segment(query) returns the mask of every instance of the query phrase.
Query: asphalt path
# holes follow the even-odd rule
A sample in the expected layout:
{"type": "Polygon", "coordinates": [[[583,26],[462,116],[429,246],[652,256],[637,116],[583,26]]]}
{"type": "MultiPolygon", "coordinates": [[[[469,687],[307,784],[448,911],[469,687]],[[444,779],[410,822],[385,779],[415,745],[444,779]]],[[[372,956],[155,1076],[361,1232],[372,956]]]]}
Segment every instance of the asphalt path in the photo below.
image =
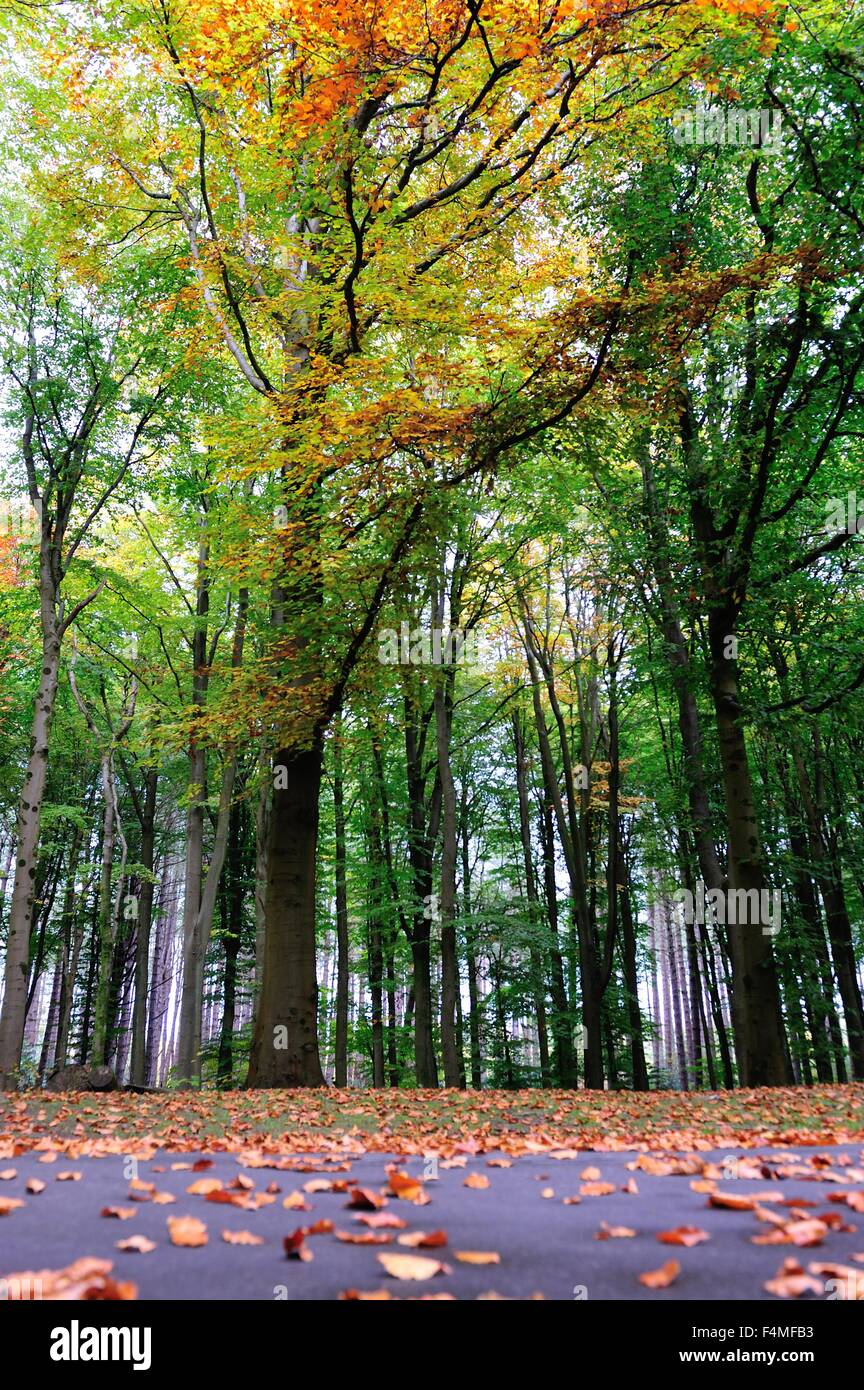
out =
{"type": "MultiPolygon", "coordinates": [[[[307,1237],[311,1261],[287,1258],[282,1239],[302,1226],[330,1219],[338,1231],[365,1232],[344,1191],[304,1193],[310,1211],[284,1209],[283,1198],[324,1174],[243,1167],[232,1154],[209,1155],[207,1171],[171,1170],[172,1162],[193,1163],[198,1155],[160,1152],[138,1167],[138,1178],[176,1196],[175,1204],[131,1203],[128,1158],[65,1158],[46,1164],[34,1152],[0,1163],[0,1173],[14,1168],[16,1177],[0,1181],[0,1198],[21,1198],[25,1204],[0,1219],[0,1275],[61,1268],[86,1255],[113,1261],[113,1277],[135,1282],[141,1300],[334,1300],[347,1290],[388,1290],[394,1298],[445,1292],[463,1300],[490,1294],[524,1300],[536,1294],[552,1300],[774,1301],[762,1287],[787,1257],[852,1264],[852,1254],[864,1251],[864,1216],[828,1200],[840,1184],[799,1178],[729,1177],[716,1182],[718,1192],[803,1199],[809,1216],[832,1210],[856,1231],[830,1230],[819,1248],[752,1244],[752,1237],[771,1230],[749,1211],[711,1208],[706,1193],[692,1190],[693,1175],[659,1176],[629,1168],[637,1153],[585,1153],[576,1158],[518,1157],[507,1167],[490,1166],[491,1153],[469,1157],[464,1167],[440,1168],[430,1181],[428,1160],[375,1153],[351,1159],[349,1172],[334,1175],[381,1193],[388,1163],[424,1181],[428,1205],[390,1198],[384,1210],[407,1222],[406,1231],[446,1230],[447,1247],[414,1251],[396,1242],[403,1230],[389,1230],[393,1243],[378,1247],[342,1243],[333,1233],[307,1237]],[[281,1188],[273,1203],[247,1211],[187,1193],[188,1185],[204,1177],[230,1183],[242,1174],[259,1193],[275,1182],[281,1188]],[[391,1279],[376,1259],[379,1253],[414,1254],[444,1261],[450,1270],[421,1284],[391,1279]],[[166,1219],[191,1215],[206,1223],[209,1243],[195,1249],[171,1245],[166,1219]],[[657,1234],[683,1225],[702,1228],[710,1239],[689,1249],[659,1243],[657,1234]],[[661,1267],[670,1258],[678,1261],[682,1272],[669,1287],[651,1290],[640,1283],[638,1274],[661,1267]],[[614,1184],[614,1192],[565,1205],[563,1198],[580,1194],[586,1168],[600,1169],[600,1182],[614,1184]],[[157,1245],[147,1254],[117,1251],[115,1241],[142,1234],[157,1245]],[[265,1240],[261,1245],[230,1245],[221,1238],[223,1230],[252,1232],[265,1240]],[[500,1264],[468,1264],[455,1259],[455,1252],[497,1252],[500,1264]],[[595,1239],[602,1223],[636,1229],[633,1238],[595,1239]],[[103,1206],[135,1207],[135,1216],[125,1221],[99,1216],[103,1206]],[[25,1190],[30,1177],[46,1182],[38,1196],[25,1190]],[[464,1185],[472,1173],[488,1179],[488,1187],[464,1185]],[[81,1172],[80,1180],[57,1181],[58,1172],[81,1172]],[[634,1179],[639,1192],[623,1190],[634,1179]]],[[[773,1148],[697,1155],[735,1171],[730,1159],[768,1157],[810,1163],[815,1150],[773,1148]]],[[[861,1145],[818,1149],[833,1160],[843,1152],[861,1169],[861,1145]]]]}

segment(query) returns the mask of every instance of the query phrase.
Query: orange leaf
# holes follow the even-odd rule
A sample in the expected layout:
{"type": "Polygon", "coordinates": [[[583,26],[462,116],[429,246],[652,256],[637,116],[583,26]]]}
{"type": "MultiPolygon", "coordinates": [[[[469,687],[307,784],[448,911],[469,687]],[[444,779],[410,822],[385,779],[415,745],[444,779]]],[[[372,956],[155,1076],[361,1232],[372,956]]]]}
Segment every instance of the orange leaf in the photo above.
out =
{"type": "Polygon", "coordinates": [[[689,1248],[709,1239],[709,1234],[702,1229],[694,1226],[681,1226],[674,1229],[659,1233],[656,1239],[662,1243],[684,1246],[689,1248]]]}
{"type": "Polygon", "coordinates": [[[199,1247],[208,1244],[207,1226],[201,1221],[193,1217],[168,1217],[167,1222],[171,1243],[176,1246],[183,1247],[199,1247]]]}
{"type": "Polygon", "coordinates": [[[665,1288],[675,1281],[680,1273],[680,1264],[674,1260],[670,1260],[658,1269],[642,1273],[638,1275],[639,1282],[650,1288],[665,1288]]]}

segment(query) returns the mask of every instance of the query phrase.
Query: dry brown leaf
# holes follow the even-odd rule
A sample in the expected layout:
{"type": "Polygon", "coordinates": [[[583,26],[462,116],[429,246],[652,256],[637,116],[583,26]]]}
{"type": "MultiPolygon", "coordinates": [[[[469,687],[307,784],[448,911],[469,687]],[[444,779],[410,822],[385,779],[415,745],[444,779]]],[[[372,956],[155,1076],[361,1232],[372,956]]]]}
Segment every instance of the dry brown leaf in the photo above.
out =
{"type": "Polygon", "coordinates": [[[477,1173],[470,1173],[463,1181],[464,1186],[474,1189],[485,1189],[490,1186],[489,1179],[485,1175],[477,1173]]]}
{"type": "Polygon", "coordinates": [[[447,1234],[443,1229],[430,1232],[411,1232],[398,1236],[397,1240],[400,1245],[417,1248],[435,1248],[445,1246],[448,1239],[447,1234]]]}
{"type": "Polygon", "coordinates": [[[408,1174],[397,1169],[394,1164],[386,1168],[389,1189],[392,1194],[399,1199],[406,1200],[418,1205],[426,1205],[430,1199],[421,1182],[408,1174]]]}
{"type": "Polygon", "coordinates": [[[213,1178],[198,1179],[186,1188],[187,1194],[207,1196],[212,1193],[223,1190],[223,1184],[220,1180],[213,1178]]]}
{"type": "Polygon", "coordinates": [[[130,1219],[137,1214],[135,1207],[106,1206],[101,1209],[100,1216],[107,1217],[123,1220],[130,1219]]]}
{"type": "Polygon", "coordinates": [[[221,1233],[221,1239],[225,1242],[234,1245],[259,1245],[265,1243],[263,1237],[245,1230],[235,1231],[225,1229],[221,1233]]]}
{"type": "Polygon", "coordinates": [[[606,1222],[602,1220],[600,1229],[595,1234],[595,1240],[604,1240],[616,1238],[631,1238],[636,1236],[636,1230],[625,1226],[611,1226],[606,1222]]]}
{"type": "Polygon", "coordinates": [[[313,1259],[313,1252],[305,1244],[306,1228],[299,1228],[290,1235],[283,1238],[283,1247],[287,1258],[308,1262],[313,1259]]]}
{"type": "Polygon", "coordinates": [[[196,1217],[186,1216],[184,1217],[167,1217],[167,1222],[171,1243],[179,1247],[199,1247],[208,1244],[207,1226],[196,1217]]]}
{"type": "Polygon", "coordinates": [[[310,1205],[305,1199],[304,1195],[298,1189],[290,1193],[283,1199],[282,1206],[287,1209],[308,1211],[312,1209],[310,1205]]]}
{"type": "Polygon", "coordinates": [[[372,1229],[405,1229],[409,1223],[403,1219],[388,1212],[374,1212],[370,1213],[358,1213],[353,1216],[353,1220],[363,1224],[372,1229]]]}
{"type": "Polygon", "coordinates": [[[691,1247],[710,1239],[709,1233],[700,1228],[693,1226],[680,1226],[680,1227],[659,1233],[656,1238],[661,1243],[691,1247]]]}
{"type": "Polygon", "coordinates": [[[335,1237],[341,1242],[356,1245],[383,1245],[392,1244],[393,1236],[385,1232],[377,1232],[370,1230],[359,1232],[350,1232],[335,1230],[335,1237]]]}
{"type": "Polygon", "coordinates": [[[129,1301],[137,1298],[137,1287],[134,1283],[116,1281],[109,1276],[113,1266],[111,1261],[82,1256],[67,1267],[57,1270],[47,1269],[8,1274],[4,1278],[7,1298],[11,1301],[129,1301]]]}
{"type": "Polygon", "coordinates": [[[21,1199],[0,1197],[0,1216],[6,1216],[14,1210],[21,1207],[26,1203],[21,1199]]]}
{"type": "Polygon", "coordinates": [[[768,1292],[778,1297],[787,1298],[796,1298],[808,1291],[818,1295],[823,1294],[823,1285],[819,1280],[806,1273],[796,1259],[786,1258],[774,1278],[765,1282],[762,1287],[768,1292]]]}
{"type": "Polygon", "coordinates": [[[369,1210],[378,1210],[386,1204],[386,1199],[370,1189],[357,1186],[353,1188],[346,1206],[350,1208],[369,1210]]]}
{"type": "Polygon", "coordinates": [[[616,1188],[614,1184],[608,1182],[594,1181],[591,1181],[580,1184],[580,1196],[604,1196],[615,1192],[616,1188]]]}
{"type": "Polygon", "coordinates": [[[451,1274],[449,1267],[441,1262],[430,1258],[416,1255],[406,1255],[388,1252],[380,1254],[376,1257],[389,1275],[397,1280],[423,1281],[439,1274],[451,1274]]]}
{"type": "Polygon", "coordinates": [[[681,1270],[680,1264],[674,1260],[670,1260],[658,1269],[642,1273],[638,1275],[639,1282],[650,1288],[666,1288],[676,1280],[681,1270]]]}
{"type": "Polygon", "coordinates": [[[454,1251],[453,1253],[456,1259],[463,1263],[475,1265],[481,1265],[500,1264],[500,1253],[492,1251],[454,1251]]]}
{"type": "Polygon", "coordinates": [[[141,1253],[145,1254],[150,1252],[156,1248],[156,1243],[150,1240],[146,1236],[138,1234],[115,1242],[115,1247],[121,1251],[141,1253]]]}
{"type": "Polygon", "coordinates": [[[37,1195],[46,1189],[46,1183],[34,1177],[27,1179],[26,1188],[26,1192],[37,1195]]]}
{"type": "Polygon", "coordinates": [[[717,1208],[736,1210],[754,1210],[757,1204],[757,1198],[741,1195],[742,1196],[712,1191],[709,1195],[707,1205],[717,1208]]]}

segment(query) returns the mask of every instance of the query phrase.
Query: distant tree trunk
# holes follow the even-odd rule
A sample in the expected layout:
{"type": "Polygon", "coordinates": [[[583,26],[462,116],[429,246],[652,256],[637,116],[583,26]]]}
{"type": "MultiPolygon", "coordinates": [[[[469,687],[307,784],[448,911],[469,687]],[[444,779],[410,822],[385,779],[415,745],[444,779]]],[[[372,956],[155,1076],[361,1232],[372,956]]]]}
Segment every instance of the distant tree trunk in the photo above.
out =
{"type": "Polygon", "coordinates": [[[418,1087],[438,1088],[438,1072],[433,1037],[433,1013],[431,971],[431,923],[434,913],[432,886],[432,849],[437,839],[441,807],[440,777],[436,777],[429,809],[428,826],[424,794],[425,781],[422,768],[417,725],[418,714],[414,701],[406,695],[405,734],[409,805],[409,859],[411,863],[415,902],[409,940],[413,971],[415,1070],[418,1087]]]}
{"type": "Polygon", "coordinates": [[[156,800],[159,772],[154,765],[145,771],[141,824],[141,863],[143,871],[138,901],[135,966],[135,997],[132,1028],[131,1082],[133,1086],[146,1086],[146,1037],[150,938],[154,889],[156,800]]]}
{"type": "Polygon", "coordinates": [[[538,943],[540,924],[539,902],[535,875],[527,782],[525,742],[520,712],[514,708],[511,721],[514,741],[514,758],[520,825],[520,836],[529,918],[529,949],[532,995],[535,1007],[541,1077],[541,1085],[551,1085],[551,1074],[545,992],[545,971],[542,951],[538,943]]]}
{"type": "Polygon", "coordinates": [[[644,1051],[643,1026],[639,1002],[635,928],[624,844],[619,838],[617,850],[617,865],[616,876],[620,898],[620,910],[622,934],[621,953],[628,1020],[633,1086],[635,1090],[647,1091],[649,1087],[647,1069],[644,1051]]]}
{"type": "Polygon", "coordinates": [[[37,1072],[40,1085],[43,1084],[51,1062],[52,1051],[56,1046],[59,1018],[63,971],[61,962],[57,962],[54,968],[50,1000],[37,1072]]]}
{"type": "Polygon", "coordinates": [[[337,716],[334,722],[333,741],[333,786],[335,853],[335,901],[337,958],[334,1081],[337,1087],[345,1087],[347,1083],[348,1009],[349,977],[349,934],[347,888],[346,840],[341,717],[337,716]]]}
{"type": "Polygon", "coordinates": [[[564,960],[559,944],[557,887],[555,871],[554,831],[551,805],[546,801],[543,806],[539,824],[543,858],[544,892],[551,941],[550,958],[550,995],[553,1007],[552,1031],[555,1047],[554,1065],[558,1083],[563,1089],[577,1086],[576,1062],[573,1049],[572,1028],[565,976],[564,960]]]}
{"type": "Polygon", "coordinates": [[[441,929],[441,956],[442,976],[441,999],[441,1044],[445,1087],[457,1088],[463,1083],[456,1029],[456,1007],[458,988],[458,969],[455,922],[456,892],[457,832],[456,794],[450,758],[451,718],[444,681],[440,678],[435,685],[434,701],[438,768],[442,799],[442,851],[441,855],[439,908],[441,929]]]}
{"type": "Polygon", "coordinates": [[[466,960],[469,1003],[469,1029],[471,1086],[478,1091],[482,1086],[482,1066],[477,972],[477,942],[476,927],[472,912],[471,889],[470,834],[468,818],[467,785],[463,784],[461,800],[460,831],[462,866],[462,880],[463,910],[466,923],[466,960]]]}

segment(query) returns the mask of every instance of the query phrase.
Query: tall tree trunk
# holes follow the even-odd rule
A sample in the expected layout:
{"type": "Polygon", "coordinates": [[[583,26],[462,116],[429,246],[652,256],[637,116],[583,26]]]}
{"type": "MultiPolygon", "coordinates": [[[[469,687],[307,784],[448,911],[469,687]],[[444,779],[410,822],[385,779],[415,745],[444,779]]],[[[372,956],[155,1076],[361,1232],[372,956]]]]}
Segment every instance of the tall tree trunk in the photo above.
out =
{"type": "Polygon", "coordinates": [[[18,810],[14,884],[9,916],[5,965],[5,987],[0,1019],[0,1090],[15,1089],[17,1085],[27,1008],[28,971],[39,835],[46,780],[50,731],[58,686],[61,638],[57,623],[49,616],[53,609],[53,598],[42,598],[43,630],[41,672],[32,721],[30,749],[18,810]]]}
{"type": "MultiPolygon", "coordinates": [[[[734,633],[734,613],[717,606],[708,615],[711,652],[711,691],[717,723],[721,768],[729,834],[729,882],[731,891],[755,893],[759,902],[766,887],[762,851],[751,775],[742,724],[736,660],[730,653],[730,639],[734,633]]],[[[759,920],[727,924],[733,971],[733,1023],[740,1082],[746,1086],[785,1085],[790,1081],[785,1044],[779,988],[771,941],[759,920]]]]}
{"type": "Polygon", "coordinates": [[[318,740],[307,750],[279,749],[273,762],[277,773],[268,845],[267,922],[260,1001],[251,1046],[247,1085],[254,1088],[321,1086],[326,1085],[320,1062],[317,1033],[316,918],[315,870],[322,771],[322,746],[318,740]]]}
{"type": "Polygon", "coordinates": [[[457,812],[455,787],[450,758],[451,719],[444,682],[440,678],[435,685],[434,702],[438,767],[442,801],[442,847],[440,873],[439,911],[440,915],[442,983],[441,992],[441,1045],[445,1087],[459,1088],[462,1078],[456,1028],[456,1009],[458,986],[458,969],[455,922],[457,842],[457,812]]]}

